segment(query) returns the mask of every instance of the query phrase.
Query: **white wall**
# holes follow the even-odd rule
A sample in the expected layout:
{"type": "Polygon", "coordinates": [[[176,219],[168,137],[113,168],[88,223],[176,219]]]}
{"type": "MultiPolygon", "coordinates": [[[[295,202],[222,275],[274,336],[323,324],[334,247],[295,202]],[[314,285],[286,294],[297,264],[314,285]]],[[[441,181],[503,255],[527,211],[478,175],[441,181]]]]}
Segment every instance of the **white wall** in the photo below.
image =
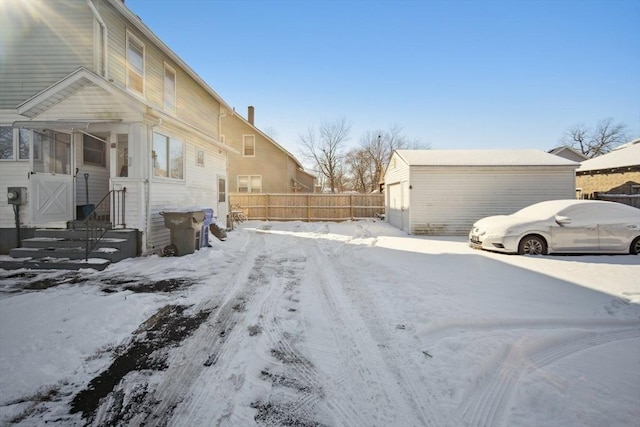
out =
{"type": "Polygon", "coordinates": [[[408,185],[410,174],[410,168],[395,152],[392,157],[385,173],[385,212],[386,220],[391,224],[408,232],[410,231],[409,225],[410,209],[411,205],[409,200],[412,195],[406,189],[403,193],[403,187],[408,185]],[[400,204],[406,207],[407,211],[403,212],[399,210],[400,204]]]}
{"type": "Polygon", "coordinates": [[[467,234],[472,224],[477,220],[486,216],[512,213],[526,206],[540,201],[575,197],[575,173],[573,167],[415,167],[411,168],[411,234],[449,235],[462,235],[467,234]]]}

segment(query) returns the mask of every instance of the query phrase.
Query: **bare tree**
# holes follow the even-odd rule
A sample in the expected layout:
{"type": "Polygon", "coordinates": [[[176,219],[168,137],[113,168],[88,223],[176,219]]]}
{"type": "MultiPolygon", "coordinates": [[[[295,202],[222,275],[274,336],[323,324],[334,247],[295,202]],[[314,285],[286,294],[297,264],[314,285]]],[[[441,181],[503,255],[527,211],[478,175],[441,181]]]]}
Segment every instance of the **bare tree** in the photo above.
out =
{"type": "Polygon", "coordinates": [[[398,149],[424,149],[429,147],[415,141],[410,140],[403,134],[401,126],[396,125],[392,125],[389,130],[379,130],[366,133],[360,140],[360,148],[353,150],[350,157],[352,160],[349,165],[352,176],[359,179],[357,191],[370,192],[377,189],[380,181],[387,165],[394,151],[398,149]]]}
{"type": "Polygon", "coordinates": [[[333,121],[324,121],[320,124],[317,134],[313,127],[310,127],[305,135],[300,136],[301,151],[303,156],[313,163],[318,172],[327,179],[331,192],[336,192],[336,190],[341,190],[344,180],[344,147],[348,139],[351,126],[344,118],[340,118],[333,121]]]}
{"type": "Polygon", "coordinates": [[[370,182],[372,174],[371,168],[372,164],[369,157],[364,149],[360,148],[355,148],[348,152],[345,159],[346,166],[350,172],[351,180],[351,189],[358,192],[363,193],[370,191],[370,182]]]}
{"type": "Polygon", "coordinates": [[[579,151],[587,157],[592,158],[609,152],[617,146],[627,141],[626,129],[626,125],[622,123],[614,123],[611,117],[600,121],[593,130],[589,129],[584,123],[578,123],[567,130],[562,140],[567,145],[579,151]]]}

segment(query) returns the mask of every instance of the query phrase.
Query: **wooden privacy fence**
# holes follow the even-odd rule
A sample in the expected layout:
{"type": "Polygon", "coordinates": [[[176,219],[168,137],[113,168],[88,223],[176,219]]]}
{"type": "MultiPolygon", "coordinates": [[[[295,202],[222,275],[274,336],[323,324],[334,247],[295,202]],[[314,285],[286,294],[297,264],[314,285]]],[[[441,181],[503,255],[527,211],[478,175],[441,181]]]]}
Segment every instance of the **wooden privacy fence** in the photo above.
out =
{"type": "Polygon", "coordinates": [[[308,221],[342,221],[376,217],[384,213],[384,194],[317,194],[313,193],[293,194],[256,194],[234,193],[229,195],[229,202],[232,209],[242,210],[248,219],[283,221],[291,220],[308,221]]]}

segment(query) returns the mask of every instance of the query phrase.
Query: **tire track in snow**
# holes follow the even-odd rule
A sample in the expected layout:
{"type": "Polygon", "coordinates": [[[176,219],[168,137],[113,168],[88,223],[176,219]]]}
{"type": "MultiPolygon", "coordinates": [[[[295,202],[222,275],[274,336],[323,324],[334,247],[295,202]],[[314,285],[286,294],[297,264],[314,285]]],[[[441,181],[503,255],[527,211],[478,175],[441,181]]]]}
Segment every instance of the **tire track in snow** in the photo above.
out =
{"type": "MultiPolygon", "coordinates": [[[[226,363],[212,365],[197,384],[193,386],[190,400],[178,408],[172,425],[227,425],[252,424],[258,421],[264,424],[277,423],[278,417],[306,425],[313,425],[313,408],[322,397],[322,385],[319,381],[320,377],[311,364],[297,351],[293,342],[296,331],[285,328],[282,324],[291,322],[297,311],[294,307],[298,301],[294,292],[301,280],[305,258],[299,255],[299,251],[289,238],[274,235],[269,237],[256,256],[254,266],[247,277],[248,283],[242,296],[242,316],[245,325],[249,324],[253,315],[257,323],[252,326],[256,332],[254,338],[247,341],[250,330],[243,328],[236,328],[229,333],[227,342],[217,350],[216,359],[226,363]],[[251,407],[256,410],[255,420],[251,418],[246,407],[238,408],[238,395],[256,395],[267,396],[251,403],[251,407]],[[258,357],[265,362],[266,367],[257,373],[253,362],[247,360],[255,351],[255,347],[271,349],[258,357]],[[213,413],[208,409],[212,401],[225,408],[218,413],[213,413]],[[269,382],[278,390],[276,399],[269,391],[269,382]],[[229,383],[234,390],[230,394],[223,391],[229,383]],[[244,373],[237,375],[228,372],[240,369],[244,373]],[[253,372],[247,369],[248,364],[254,365],[253,372]],[[213,381],[217,382],[217,386],[210,386],[213,381]]],[[[263,234],[251,233],[254,237],[263,234]]]]}
{"type": "Polygon", "coordinates": [[[173,350],[168,360],[169,367],[163,374],[161,381],[149,396],[145,404],[151,407],[150,412],[140,414],[132,419],[132,425],[167,425],[171,418],[177,406],[185,399],[194,383],[208,364],[214,364],[217,360],[216,356],[227,340],[227,336],[237,323],[235,316],[236,312],[233,308],[239,296],[246,292],[246,285],[252,272],[259,261],[258,257],[264,244],[264,238],[250,238],[243,249],[247,248],[246,252],[241,250],[239,254],[229,254],[230,258],[241,256],[249,261],[242,264],[245,268],[238,271],[231,270],[223,276],[219,274],[215,276],[215,281],[223,285],[213,298],[206,300],[193,309],[197,310],[208,309],[213,310],[207,321],[180,347],[173,350]],[[225,277],[228,281],[228,285],[224,286],[225,277]],[[202,356],[208,354],[208,358],[202,356]]]}
{"type": "Polygon", "coordinates": [[[496,368],[491,372],[487,373],[486,378],[480,386],[472,391],[471,395],[464,404],[459,407],[459,412],[465,425],[476,427],[501,425],[501,419],[508,402],[518,381],[522,375],[531,373],[542,367],[573,354],[612,342],[640,337],[640,332],[635,328],[612,331],[584,331],[543,343],[538,342],[519,349],[512,347],[506,349],[493,364],[496,368]]]}
{"type": "MultiPolygon", "coordinates": [[[[434,403],[435,399],[425,387],[424,378],[419,374],[423,368],[416,360],[409,351],[401,353],[397,347],[384,344],[379,344],[387,368],[394,376],[397,384],[401,386],[399,391],[418,416],[421,425],[439,426],[443,424],[443,420],[447,419],[440,408],[434,403]]],[[[398,332],[397,326],[390,330],[388,322],[382,321],[385,319],[382,308],[376,302],[366,284],[361,281],[358,277],[353,275],[351,266],[345,260],[352,262],[368,263],[366,257],[361,257],[356,260],[353,256],[353,245],[343,244],[338,247],[328,247],[327,256],[331,259],[331,263],[338,272],[342,278],[343,290],[349,297],[351,302],[358,307],[370,334],[378,343],[390,343],[394,332],[398,332]]],[[[357,225],[356,234],[346,242],[356,239],[368,239],[372,237],[366,223],[357,225]]],[[[368,246],[374,246],[378,239],[371,239],[368,246]]],[[[398,280],[398,272],[394,272],[391,276],[398,280]]],[[[371,269],[381,268],[376,265],[370,265],[371,269]]],[[[387,272],[380,271],[379,278],[387,272]]]]}
{"type": "Polygon", "coordinates": [[[300,255],[299,250],[288,237],[272,236],[271,239],[285,242],[285,251],[274,254],[272,250],[270,261],[279,267],[273,281],[272,291],[266,294],[260,305],[259,315],[263,329],[263,335],[270,353],[264,360],[267,366],[261,371],[262,379],[271,383],[276,395],[268,393],[264,401],[260,400],[252,404],[263,409],[256,417],[265,416],[261,422],[278,424],[279,417],[298,422],[302,425],[315,423],[313,419],[316,405],[325,397],[320,374],[311,363],[295,346],[295,340],[300,339],[297,335],[300,331],[296,321],[299,300],[296,295],[301,285],[306,257],[300,255]]]}
{"type": "Polygon", "coordinates": [[[344,367],[339,379],[335,384],[335,388],[341,388],[349,395],[342,397],[350,401],[350,407],[361,412],[352,413],[344,425],[351,425],[352,421],[360,425],[437,425],[436,420],[426,413],[421,408],[412,398],[413,393],[406,390],[399,382],[394,370],[390,365],[396,362],[401,364],[406,361],[388,361],[388,353],[380,351],[379,342],[370,334],[370,328],[354,307],[353,301],[349,301],[342,284],[345,275],[336,267],[338,259],[324,253],[317,243],[309,254],[311,274],[317,277],[321,287],[318,291],[319,300],[325,309],[344,367]],[[363,409],[372,411],[372,414],[361,413],[363,409]]]}

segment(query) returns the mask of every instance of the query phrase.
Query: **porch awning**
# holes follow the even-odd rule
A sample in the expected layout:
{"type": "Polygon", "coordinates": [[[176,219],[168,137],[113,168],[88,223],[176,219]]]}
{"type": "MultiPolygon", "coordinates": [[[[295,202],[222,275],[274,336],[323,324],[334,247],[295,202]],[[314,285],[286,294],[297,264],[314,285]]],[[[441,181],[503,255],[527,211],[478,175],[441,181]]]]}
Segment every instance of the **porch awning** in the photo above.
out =
{"type": "Polygon", "coordinates": [[[122,123],[121,118],[116,120],[51,120],[29,121],[14,121],[11,126],[15,128],[36,129],[68,130],[86,131],[91,124],[111,124],[122,123]]]}

